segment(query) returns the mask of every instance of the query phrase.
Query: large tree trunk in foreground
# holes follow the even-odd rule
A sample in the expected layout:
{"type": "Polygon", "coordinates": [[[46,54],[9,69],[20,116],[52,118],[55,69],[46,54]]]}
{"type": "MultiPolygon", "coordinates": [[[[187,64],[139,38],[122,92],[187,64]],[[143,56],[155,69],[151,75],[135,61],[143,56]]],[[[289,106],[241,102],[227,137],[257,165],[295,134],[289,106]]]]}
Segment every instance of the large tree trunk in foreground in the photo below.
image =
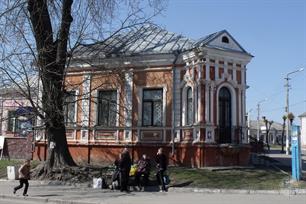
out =
{"type": "Polygon", "coordinates": [[[71,10],[73,0],[62,0],[63,7],[61,12],[62,16],[59,31],[59,35],[55,37],[53,32],[52,25],[48,8],[48,0],[28,0],[28,9],[36,43],[38,59],[37,63],[43,87],[42,100],[42,105],[45,115],[46,136],[48,140],[48,155],[47,160],[43,169],[45,174],[49,173],[53,168],[57,168],[65,166],[76,166],[68,150],[65,127],[63,110],[64,90],[64,77],[65,65],[67,57],[67,42],[68,42],[70,26],[72,21],[71,10]]]}

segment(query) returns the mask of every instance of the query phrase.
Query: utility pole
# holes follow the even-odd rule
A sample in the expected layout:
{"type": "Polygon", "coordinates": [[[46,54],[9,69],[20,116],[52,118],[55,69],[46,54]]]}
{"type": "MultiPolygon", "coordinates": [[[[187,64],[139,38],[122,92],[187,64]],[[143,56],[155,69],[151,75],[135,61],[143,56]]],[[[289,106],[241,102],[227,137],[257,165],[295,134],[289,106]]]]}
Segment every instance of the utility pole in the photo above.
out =
{"type": "Polygon", "coordinates": [[[286,85],[285,83],[286,91],[286,105],[285,110],[287,118],[286,127],[286,155],[289,155],[290,153],[289,141],[290,139],[290,130],[289,132],[290,126],[290,122],[288,118],[289,112],[289,87],[290,89],[289,80],[290,80],[289,75],[294,74],[292,73],[300,72],[304,70],[304,68],[300,68],[300,69],[293,71],[289,73],[288,72],[285,79],[286,81],[286,85]]]}
{"type": "Polygon", "coordinates": [[[289,79],[288,75],[290,74],[287,74],[286,81],[285,88],[286,86],[286,103],[285,110],[287,118],[286,123],[286,155],[289,155],[290,150],[289,149],[289,121],[288,117],[289,113],[289,79]]]}
{"type": "Polygon", "coordinates": [[[259,126],[260,112],[260,105],[258,102],[257,107],[257,141],[259,141],[259,126]]]}

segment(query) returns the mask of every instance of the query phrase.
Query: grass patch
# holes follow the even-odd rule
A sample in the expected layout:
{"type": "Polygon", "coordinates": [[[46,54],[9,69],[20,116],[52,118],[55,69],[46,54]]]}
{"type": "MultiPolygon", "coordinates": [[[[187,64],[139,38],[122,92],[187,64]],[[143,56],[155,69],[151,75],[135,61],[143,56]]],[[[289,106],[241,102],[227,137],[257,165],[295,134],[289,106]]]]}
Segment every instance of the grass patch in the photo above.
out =
{"type": "MultiPolygon", "coordinates": [[[[7,178],[7,166],[15,166],[15,168],[19,168],[22,163],[23,165],[24,160],[17,160],[13,159],[15,160],[0,160],[0,178],[7,178]]],[[[32,169],[36,167],[40,162],[38,161],[31,161],[31,167],[32,169]]]]}
{"type": "Polygon", "coordinates": [[[283,187],[284,181],[288,176],[278,171],[271,169],[240,169],[212,171],[208,170],[200,169],[195,169],[185,168],[173,167],[168,170],[171,180],[171,184],[175,186],[182,186],[183,183],[188,184],[189,187],[212,188],[235,189],[250,189],[254,190],[275,189],[279,189],[283,187]]]}

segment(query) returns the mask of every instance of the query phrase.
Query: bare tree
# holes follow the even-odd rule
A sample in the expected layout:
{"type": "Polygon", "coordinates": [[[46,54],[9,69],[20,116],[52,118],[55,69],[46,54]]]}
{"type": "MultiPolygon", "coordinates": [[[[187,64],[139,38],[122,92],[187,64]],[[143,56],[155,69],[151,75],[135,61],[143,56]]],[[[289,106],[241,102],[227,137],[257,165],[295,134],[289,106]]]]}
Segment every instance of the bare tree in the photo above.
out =
{"type": "Polygon", "coordinates": [[[113,36],[121,30],[128,29],[147,22],[164,8],[164,4],[163,0],[149,0],[145,1],[137,0],[25,0],[6,0],[0,2],[0,23],[1,57],[0,68],[2,75],[1,81],[8,83],[13,83],[20,93],[29,100],[34,109],[34,113],[43,121],[48,143],[48,157],[43,169],[42,173],[48,174],[52,168],[76,165],[68,150],[65,130],[64,115],[65,75],[70,59],[76,47],[83,43],[90,43],[113,36]],[[38,92],[31,89],[30,78],[38,74],[37,84],[41,84],[41,97],[38,92]],[[42,100],[33,100],[38,98],[42,100]]]}

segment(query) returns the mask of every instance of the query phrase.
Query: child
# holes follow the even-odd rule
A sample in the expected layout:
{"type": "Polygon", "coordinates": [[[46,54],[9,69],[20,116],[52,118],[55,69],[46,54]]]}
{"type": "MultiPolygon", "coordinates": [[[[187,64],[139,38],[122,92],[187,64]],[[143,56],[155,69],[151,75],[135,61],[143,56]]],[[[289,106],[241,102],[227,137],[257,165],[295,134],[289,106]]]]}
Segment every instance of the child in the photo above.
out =
{"type": "Polygon", "coordinates": [[[28,181],[30,178],[30,160],[28,159],[26,160],[25,160],[24,164],[20,167],[18,171],[19,173],[19,179],[20,185],[14,188],[14,189],[13,193],[15,194],[17,190],[22,188],[24,183],[25,185],[25,187],[23,192],[23,196],[28,196],[27,193],[28,188],[29,184],[28,181]]]}

